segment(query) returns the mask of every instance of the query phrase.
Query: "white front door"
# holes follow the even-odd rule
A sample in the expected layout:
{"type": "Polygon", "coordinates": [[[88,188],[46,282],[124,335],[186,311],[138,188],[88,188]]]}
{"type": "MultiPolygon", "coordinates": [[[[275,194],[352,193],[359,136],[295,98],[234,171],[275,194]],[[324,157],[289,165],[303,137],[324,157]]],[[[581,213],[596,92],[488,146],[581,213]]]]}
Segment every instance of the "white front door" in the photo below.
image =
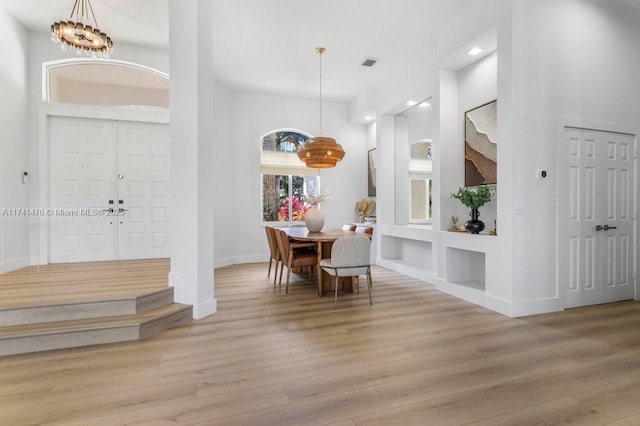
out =
{"type": "Polygon", "coordinates": [[[115,123],[110,121],[57,117],[53,117],[49,120],[50,148],[50,207],[48,211],[50,220],[50,239],[51,243],[50,260],[54,263],[78,261],[98,261],[115,259],[115,228],[113,224],[113,218],[104,213],[109,207],[108,201],[115,199],[114,169],[115,165],[115,123]]]}
{"type": "Polygon", "coordinates": [[[145,123],[58,117],[50,117],[50,124],[50,227],[50,261],[54,263],[168,257],[167,212],[169,177],[169,125],[145,123]]]}
{"type": "Polygon", "coordinates": [[[630,299],[634,298],[635,264],[633,255],[635,246],[635,158],[635,138],[631,135],[566,127],[564,140],[568,155],[568,171],[565,197],[566,209],[566,222],[565,245],[567,249],[566,280],[566,307],[584,306],[630,299]]]}
{"type": "Polygon", "coordinates": [[[168,125],[132,122],[118,122],[118,165],[117,186],[118,190],[117,209],[124,214],[117,217],[118,225],[118,259],[135,259],[169,257],[169,252],[167,231],[168,225],[169,154],[169,134],[168,125]]]}

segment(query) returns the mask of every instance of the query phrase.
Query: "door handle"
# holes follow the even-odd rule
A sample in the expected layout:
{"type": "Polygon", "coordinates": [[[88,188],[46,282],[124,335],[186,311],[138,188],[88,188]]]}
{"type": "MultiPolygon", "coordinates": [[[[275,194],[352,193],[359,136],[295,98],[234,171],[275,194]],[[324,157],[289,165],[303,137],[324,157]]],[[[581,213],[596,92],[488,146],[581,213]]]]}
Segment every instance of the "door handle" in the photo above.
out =
{"type": "Polygon", "coordinates": [[[617,226],[614,226],[604,225],[603,230],[606,231],[612,229],[617,229],[617,226]]]}

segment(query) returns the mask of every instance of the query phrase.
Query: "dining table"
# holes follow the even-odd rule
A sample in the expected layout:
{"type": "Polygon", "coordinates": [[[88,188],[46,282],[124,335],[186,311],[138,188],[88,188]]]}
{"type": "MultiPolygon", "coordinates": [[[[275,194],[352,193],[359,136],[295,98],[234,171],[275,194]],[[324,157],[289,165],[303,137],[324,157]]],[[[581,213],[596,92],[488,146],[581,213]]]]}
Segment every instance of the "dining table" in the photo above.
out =
{"type": "MultiPolygon", "coordinates": [[[[282,228],[291,240],[317,243],[317,253],[318,259],[316,267],[316,272],[318,288],[318,296],[322,296],[325,291],[333,290],[334,280],[332,276],[324,272],[320,267],[320,261],[325,258],[330,258],[332,245],[337,239],[344,236],[359,235],[364,234],[336,228],[324,229],[318,232],[312,232],[303,226],[293,226],[282,228]]],[[[351,277],[342,277],[339,281],[339,289],[352,292],[355,290],[351,277]]]]}

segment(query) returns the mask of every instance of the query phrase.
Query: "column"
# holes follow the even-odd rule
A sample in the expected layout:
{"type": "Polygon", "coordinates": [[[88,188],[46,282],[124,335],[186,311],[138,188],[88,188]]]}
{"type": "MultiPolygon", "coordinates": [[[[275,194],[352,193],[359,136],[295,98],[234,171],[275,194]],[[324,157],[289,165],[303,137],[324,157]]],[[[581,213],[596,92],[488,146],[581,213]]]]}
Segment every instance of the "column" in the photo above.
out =
{"type": "Polygon", "coordinates": [[[193,305],[194,318],[199,319],[216,312],[216,301],[214,297],[213,188],[213,100],[213,59],[212,2],[208,0],[169,0],[170,42],[170,95],[171,177],[170,192],[169,233],[171,252],[171,269],[169,275],[169,284],[174,288],[175,302],[193,305]]]}

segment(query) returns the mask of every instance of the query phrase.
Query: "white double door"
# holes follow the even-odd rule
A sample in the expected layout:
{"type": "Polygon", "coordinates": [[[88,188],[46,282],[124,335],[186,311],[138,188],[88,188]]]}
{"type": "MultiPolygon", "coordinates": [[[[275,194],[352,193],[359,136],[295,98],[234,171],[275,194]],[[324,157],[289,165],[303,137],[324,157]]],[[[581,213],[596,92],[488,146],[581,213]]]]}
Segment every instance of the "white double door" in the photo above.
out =
{"type": "Polygon", "coordinates": [[[50,206],[46,213],[49,217],[50,233],[50,262],[55,263],[169,257],[167,221],[169,178],[169,125],[162,124],[61,117],[51,117],[49,121],[49,150],[50,206]]]}
{"type": "Polygon", "coordinates": [[[565,145],[568,158],[567,183],[565,194],[566,218],[565,240],[566,254],[565,274],[566,286],[566,307],[584,306],[630,299],[634,298],[635,270],[634,252],[635,248],[635,137],[631,135],[565,127],[565,145]]]}

